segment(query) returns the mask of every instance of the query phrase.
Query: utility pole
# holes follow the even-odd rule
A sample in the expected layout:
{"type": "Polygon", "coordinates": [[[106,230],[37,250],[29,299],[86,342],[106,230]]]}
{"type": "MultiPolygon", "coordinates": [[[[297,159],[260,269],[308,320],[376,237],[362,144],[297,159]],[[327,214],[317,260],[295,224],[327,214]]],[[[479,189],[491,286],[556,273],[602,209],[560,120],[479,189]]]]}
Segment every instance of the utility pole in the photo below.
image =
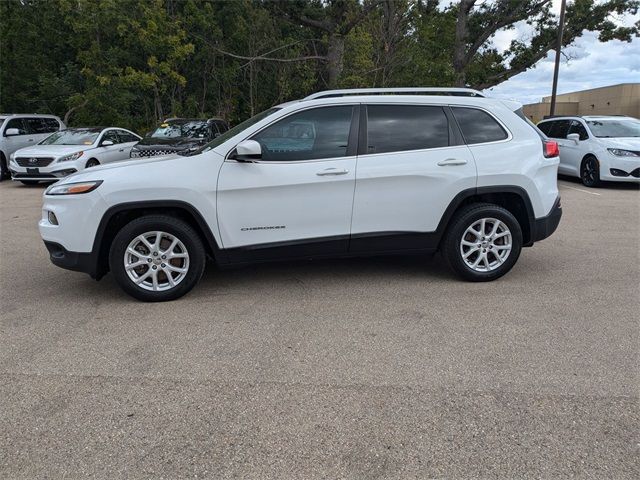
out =
{"type": "Polygon", "coordinates": [[[555,113],[557,89],[560,61],[561,52],[565,19],[566,0],[561,0],[561,7],[557,39],[555,59],[553,82],[550,110],[550,114],[552,117],[555,113]]]}

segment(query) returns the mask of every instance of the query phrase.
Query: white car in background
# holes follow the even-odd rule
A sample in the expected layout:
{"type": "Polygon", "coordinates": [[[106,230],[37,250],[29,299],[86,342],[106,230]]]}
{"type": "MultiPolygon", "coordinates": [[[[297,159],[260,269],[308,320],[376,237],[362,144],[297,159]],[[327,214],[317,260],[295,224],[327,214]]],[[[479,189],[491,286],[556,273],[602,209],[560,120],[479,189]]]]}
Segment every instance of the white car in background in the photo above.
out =
{"type": "Polygon", "coordinates": [[[33,146],[53,133],[65,128],[65,124],[58,117],[53,115],[33,114],[0,114],[0,179],[10,178],[8,166],[9,158],[16,150],[30,146],[33,146]]]}
{"type": "Polygon", "coordinates": [[[13,180],[19,181],[25,184],[32,184],[42,181],[54,181],[85,169],[99,165],[129,159],[131,148],[142,138],[131,131],[119,128],[89,127],[81,128],[71,128],[57,132],[49,136],[36,145],[18,150],[10,158],[9,167],[13,180]]]}
{"type": "Polygon", "coordinates": [[[619,116],[573,116],[569,117],[554,117],[540,122],[537,126],[548,137],[557,141],[560,149],[560,158],[559,173],[580,178],[585,186],[596,187],[603,181],[629,182],[640,183],[640,120],[631,117],[619,116]]]}

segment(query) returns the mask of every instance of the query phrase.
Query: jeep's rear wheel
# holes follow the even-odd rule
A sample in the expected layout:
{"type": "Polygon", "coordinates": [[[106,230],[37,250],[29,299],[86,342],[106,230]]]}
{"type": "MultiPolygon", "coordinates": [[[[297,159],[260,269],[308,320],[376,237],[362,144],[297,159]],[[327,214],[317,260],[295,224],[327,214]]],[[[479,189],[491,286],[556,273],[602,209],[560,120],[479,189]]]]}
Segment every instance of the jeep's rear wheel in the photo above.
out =
{"type": "Polygon", "coordinates": [[[174,217],[159,215],[140,217],[129,223],[118,232],[111,246],[109,258],[110,268],[119,284],[127,293],[140,300],[147,301],[165,301],[177,299],[190,291],[200,279],[203,273],[206,259],[206,254],[199,236],[188,224],[174,217]]]}
{"type": "Polygon", "coordinates": [[[466,280],[475,281],[488,281],[496,279],[507,273],[516,262],[519,256],[522,244],[522,230],[517,220],[507,209],[491,204],[476,204],[463,209],[454,217],[443,241],[442,249],[444,257],[455,272],[466,280]]]}

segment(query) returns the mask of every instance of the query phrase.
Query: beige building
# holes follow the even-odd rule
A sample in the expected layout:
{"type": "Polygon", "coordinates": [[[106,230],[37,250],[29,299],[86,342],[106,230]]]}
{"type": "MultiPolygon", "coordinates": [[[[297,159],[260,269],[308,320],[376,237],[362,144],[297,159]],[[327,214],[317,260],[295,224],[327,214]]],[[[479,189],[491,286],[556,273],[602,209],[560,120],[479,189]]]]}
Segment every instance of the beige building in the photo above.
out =
{"type": "MultiPolygon", "coordinates": [[[[627,83],[557,95],[555,115],[627,115],[640,119],[640,83],[627,83]]],[[[543,98],[541,103],[529,104],[524,106],[523,110],[526,116],[536,123],[541,120],[550,113],[550,106],[551,96],[543,98]]]]}

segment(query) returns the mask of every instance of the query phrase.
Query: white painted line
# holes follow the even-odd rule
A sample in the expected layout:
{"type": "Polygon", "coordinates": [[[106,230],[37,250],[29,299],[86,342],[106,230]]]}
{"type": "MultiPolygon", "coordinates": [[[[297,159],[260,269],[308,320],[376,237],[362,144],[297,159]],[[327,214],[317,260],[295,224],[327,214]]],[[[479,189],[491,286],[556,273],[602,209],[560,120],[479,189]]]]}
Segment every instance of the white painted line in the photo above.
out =
{"type": "Polygon", "coordinates": [[[583,189],[577,188],[562,184],[559,184],[559,187],[562,188],[566,188],[582,192],[588,194],[592,195],[601,196],[601,194],[599,193],[588,191],[583,189]]]}

